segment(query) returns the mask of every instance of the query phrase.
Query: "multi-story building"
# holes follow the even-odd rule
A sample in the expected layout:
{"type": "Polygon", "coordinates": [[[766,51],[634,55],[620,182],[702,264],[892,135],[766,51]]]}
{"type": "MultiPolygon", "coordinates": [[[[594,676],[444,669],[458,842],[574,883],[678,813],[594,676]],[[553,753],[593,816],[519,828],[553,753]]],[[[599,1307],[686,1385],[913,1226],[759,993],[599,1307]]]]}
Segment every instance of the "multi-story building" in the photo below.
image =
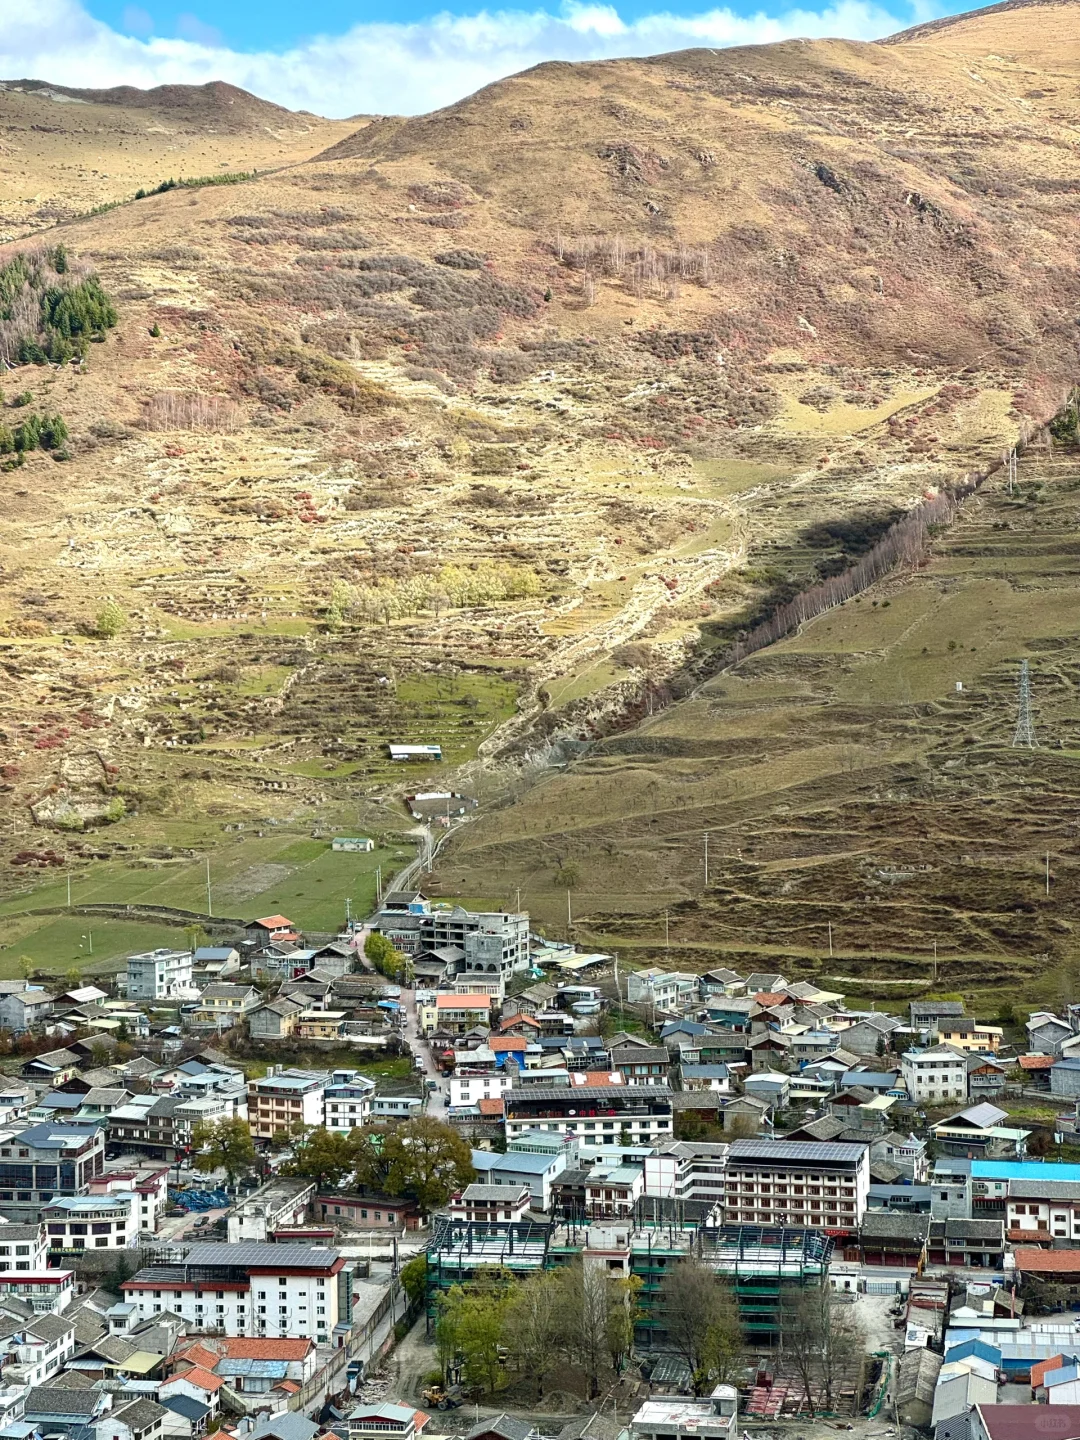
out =
{"type": "Polygon", "coordinates": [[[46,1269],[46,1235],[44,1227],[38,1220],[25,1223],[10,1223],[0,1226],[0,1278],[11,1272],[37,1272],[46,1269]]]}
{"type": "Polygon", "coordinates": [[[813,1228],[855,1230],[865,1214],[869,1189],[869,1147],[863,1144],[772,1140],[737,1140],[729,1147],[725,1180],[725,1221],[729,1223],[805,1226],[813,1228]]]}
{"type": "Polygon", "coordinates": [[[902,1072],[909,1096],[917,1104],[936,1103],[953,1099],[965,1099],[967,1094],[967,1069],[965,1053],[947,1045],[936,1045],[926,1049],[906,1051],[901,1058],[902,1072]]]}
{"type": "Polygon", "coordinates": [[[700,982],[697,974],[669,971],[654,967],[640,972],[631,972],[627,978],[627,1003],[653,1006],[661,1010],[675,1010],[698,999],[700,995],[700,982]]]}
{"type": "Polygon", "coordinates": [[[490,1028],[493,998],[486,994],[464,994],[439,992],[431,1000],[419,1006],[420,1027],[425,1034],[433,1034],[437,1030],[454,1035],[462,1034],[475,1027],[490,1028]]]}
{"type": "Polygon", "coordinates": [[[54,997],[39,987],[0,995],[0,1026],[16,1034],[21,1034],[44,1022],[53,1007],[54,997]]]}
{"type": "Polygon", "coordinates": [[[141,1165],[135,1164],[105,1171],[90,1182],[90,1195],[103,1195],[132,1192],[137,1198],[138,1216],[138,1228],[140,1232],[153,1233],[157,1231],[158,1218],[168,1201],[168,1185],[169,1167],[165,1165],[141,1165]]]}
{"type": "Polygon", "coordinates": [[[192,975],[192,952],[158,949],[127,957],[127,995],[129,999],[148,1001],[198,999],[198,991],[194,985],[192,975]]]}
{"type": "Polygon", "coordinates": [[[633,1085],[646,1084],[667,1081],[671,1063],[671,1057],[666,1047],[653,1045],[638,1037],[623,1034],[613,1037],[609,1044],[611,1068],[620,1072],[627,1083],[633,1085]]]}
{"type": "Polygon", "coordinates": [[[474,1073],[464,1066],[455,1070],[449,1081],[449,1107],[474,1106],[482,1099],[498,1099],[515,1083],[514,1078],[504,1069],[474,1073]]]}
{"type": "Polygon", "coordinates": [[[304,1013],[305,1007],[300,1001],[281,996],[251,1012],[248,1018],[249,1032],[253,1039],[273,1040],[286,1039],[296,1031],[299,1016],[304,1013]]]}
{"type": "Polygon", "coordinates": [[[0,1205],[7,1216],[36,1214],[37,1207],[57,1196],[83,1195],[88,1192],[90,1181],[104,1169],[105,1132],[101,1126],[79,1126],[44,1122],[0,1137],[0,1205]],[[18,1207],[28,1207],[25,1212],[18,1207]]]}
{"type": "Polygon", "coordinates": [[[230,1243],[251,1242],[264,1242],[272,1239],[276,1232],[300,1225],[305,1217],[308,1205],[314,1199],[316,1191],[315,1182],[304,1177],[278,1177],[246,1197],[228,1217],[228,1239],[230,1243]]]}
{"type": "Polygon", "coordinates": [[[137,1246],[141,1227],[139,1197],[133,1192],[120,1192],[107,1195],[93,1195],[58,1198],[43,1206],[40,1213],[47,1232],[50,1261],[64,1262],[87,1251],[120,1249],[137,1246]]]}
{"type": "Polygon", "coordinates": [[[617,1072],[570,1071],[570,1085],[533,1085],[512,1088],[504,1094],[506,1139],[512,1140],[534,1129],[565,1135],[574,1134],[586,1144],[627,1138],[631,1143],[653,1144],[671,1137],[673,1128],[672,1093],[668,1085],[630,1086],[615,1082],[617,1072]]]}
{"type": "Polygon", "coordinates": [[[0,1296],[12,1296],[23,1301],[38,1314],[61,1314],[71,1302],[75,1293],[75,1274],[74,1270],[46,1269],[43,1264],[41,1269],[23,1274],[0,1273],[0,1296]]]}
{"type": "Polygon", "coordinates": [[[362,1126],[370,1117],[375,1084],[371,1079],[355,1071],[333,1071],[324,1094],[324,1125],[328,1130],[345,1132],[362,1126]]]}
{"type": "Polygon", "coordinates": [[[938,1043],[950,1045],[964,1052],[996,1054],[1000,1048],[1003,1037],[1002,1028],[984,1023],[969,1017],[939,1017],[936,1022],[936,1036],[938,1043]]]}
{"type": "Polygon", "coordinates": [[[287,1069],[271,1066],[264,1077],[248,1082],[248,1115],[249,1127],[254,1138],[260,1139],[288,1133],[299,1125],[317,1127],[324,1123],[324,1098],[328,1076],[326,1072],[287,1069]]]}
{"type": "Polygon", "coordinates": [[[147,1267],[122,1283],[125,1298],[135,1304],[141,1320],[168,1310],[180,1315],[192,1330],[223,1330],[226,1334],[307,1338],[329,1345],[337,1324],[351,1321],[351,1288],[345,1262],[335,1250],[312,1246],[247,1242],[238,1244],[201,1243],[192,1247],[180,1263],[147,1267]]]}
{"type": "Polygon", "coordinates": [[[205,1103],[195,1099],[185,1102],[181,1096],[170,1095],[158,1097],[140,1095],[113,1111],[108,1117],[107,1130],[109,1144],[124,1154],[143,1154],[149,1159],[171,1162],[188,1149],[190,1145],[193,1112],[205,1103]]]}
{"type": "Polygon", "coordinates": [[[673,1140],[657,1147],[644,1161],[645,1195],[682,1201],[699,1201],[722,1206],[725,1198],[725,1177],[729,1145],[725,1143],[673,1140]]]}
{"type": "Polygon", "coordinates": [[[203,989],[197,1007],[191,1016],[192,1022],[197,1025],[223,1030],[238,1024],[261,1005],[261,994],[254,986],[221,982],[212,982],[203,989]]]}
{"type": "Polygon", "coordinates": [[[431,951],[447,951],[449,975],[500,980],[504,986],[513,974],[524,972],[529,966],[529,917],[527,913],[505,912],[471,912],[460,906],[432,906],[422,894],[388,894],[373,922],[373,928],[386,935],[401,953],[414,958],[431,951]]]}
{"type": "Polygon", "coordinates": [[[593,1164],[587,1173],[584,1184],[585,1215],[597,1219],[625,1217],[631,1215],[637,1202],[644,1193],[645,1180],[642,1166],[616,1162],[604,1163],[593,1164]]]}

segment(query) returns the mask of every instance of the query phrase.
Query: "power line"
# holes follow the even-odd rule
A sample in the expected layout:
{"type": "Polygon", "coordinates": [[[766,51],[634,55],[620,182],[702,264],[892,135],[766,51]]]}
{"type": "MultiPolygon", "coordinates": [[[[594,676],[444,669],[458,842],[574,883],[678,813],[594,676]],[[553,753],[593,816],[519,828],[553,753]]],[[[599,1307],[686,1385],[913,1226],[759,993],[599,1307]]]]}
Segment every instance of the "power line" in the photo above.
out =
{"type": "Polygon", "coordinates": [[[1031,691],[1029,661],[1025,658],[1021,663],[1018,692],[1018,713],[1011,746],[1031,749],[1038,748],[1038,742],[1034,730],[1031,709],[1031,691]]]}

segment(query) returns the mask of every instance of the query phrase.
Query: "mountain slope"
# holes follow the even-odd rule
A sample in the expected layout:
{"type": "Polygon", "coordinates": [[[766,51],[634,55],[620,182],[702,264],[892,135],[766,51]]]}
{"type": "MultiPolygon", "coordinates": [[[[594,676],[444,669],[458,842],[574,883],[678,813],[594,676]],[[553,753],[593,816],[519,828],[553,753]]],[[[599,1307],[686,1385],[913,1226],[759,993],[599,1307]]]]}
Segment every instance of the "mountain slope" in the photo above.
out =
{"type": "Polygon", "coordinates": [[[36,231],[56,221],[132,196],[138,188],[151,188],[168,178],[270,168],[305,159],[352,128],[356,122],[332,122],[307,114],[295,114],[221,81],[199,86],[162,86],[146,91],[127,86],[106,90],[77,89],[35,80],[0,81],[0,230],[5,240],[36,231]]]}
{"type": "MultiPolygon", "coordinates": [[[[190,817],[356,826],[355,796],[368,796],[372,827],[405,823],[402,790],[462,783],[511,798],[552,747],[613,734],[705,678],[732,635],[796,588],[848,566],[899,512],[995,457],[1058,410],[1076,375],[1075,92],[1005,58],[985,62],[922,42],[889,46],[814,42],[532,70],[431,115],[327,133],[315,159],[235,185],[171,191],[48,231],[117,298],[120,321],[79,370],[20,367],[4,387],[69,422],[72,459],[58,465],[41,451],[0,477],[3,726],[13,757],[8,798],[24,830],[5,844],[43,844],[111,813],[117,783],[129,812],[93,843],[211,845],[211,821],[192,838],[190,817]],[[388,740],[441,741],[449,764],[404,777],[385,760],[388,740]],[[94,631],[108,596],[127,622],[112,639],[94,631]]],[[[473,824],[449,875],[479,895],[522,874],[530,889],[597,813],[597,778],[571,768],[558,784],[473,824]]],[[[728,734],[704,747],[640,744],[646,759],[610,779],[628,805],[594,842],[613,858],[662,787],[670,813],[692,808],[694,788],[726,770],[728,734]]],[[[840,790],[847,752],[828,737],[841,721],[826,695],[808,778],[840,790]]],[[[7,95],[64,116],[135,114],[121,107],[7,95]]],[[[801,774],[797,733],[763,789],[801,774]]],[[[853,711],[844,742],[875,736],[878,717],[853,711]]],[[[551,884],[536,891],[538,914],[556,906],[551,884]]],[[[639,874],[630,909],[653,903],[639,874]]],[[[685,899],[689,870],[664,893],[685,899]]]]}

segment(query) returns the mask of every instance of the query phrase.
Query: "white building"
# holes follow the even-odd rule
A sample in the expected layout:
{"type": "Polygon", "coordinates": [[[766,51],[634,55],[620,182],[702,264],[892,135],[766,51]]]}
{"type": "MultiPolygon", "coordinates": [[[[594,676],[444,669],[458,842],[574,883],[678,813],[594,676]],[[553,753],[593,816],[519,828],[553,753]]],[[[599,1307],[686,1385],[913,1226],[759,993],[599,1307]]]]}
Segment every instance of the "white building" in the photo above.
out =
{"type": "Polygon", "coordinates": [[[729,1146],[725,1182],[725,1222],[852,1230],[861,1224],[866,1211],[869,1189],[869,1146],[855,1143],[827,1143],[775,1140],[737,1140],[729,1146]]]}
{"type": "Polygon", "coordinates": [[[694,1142],[673,1140],[659,1146],[653,1154],[646,1157],[644,1163],[644,1195],[681,1200],[703,1201],[722,1205],[725,1197],[725,1178],[729,1144],[716,1142],[694,1142]]]}
{"type": "Polygon", "coordinates": [[[481,1099],[501,1098],[504,1093],[512,1087],[513,1079],[503,1070],[497,1070],[492,1073],[454,1073],[449,1080],[449,1103],[451,1107],[475,1105],[481,1099]]]}
{"type": "Polygon", "coordinates": [[[140,1196],[129,1191],[103,1195],[67,1197],[59,1198],[41,1207],[41,1217],[47,1231],[50,1256],[72,1256],[94,1250],[110,1250],[137,1246],[141,1227],[140,1196]]]}
{"type": "Polygon", "coordinates": [[[191,1330],[217,1329],[231,1335],[306,1338],[328,1345],[339,1320],[348,1320],[339,1310],[339,1276],[347,1263],[333,1249],[295,1244],[248,1243],[232,1244],[200,1243],[179,1263],[146,1267],[121,1284],[126,1298],[136,1303],[139,1319],[150,1318],[167,1310],[180,1315],[191,1330]]]}
{"type": "Polygon", "coordinates": [[[198,999],[198,992],[193,983],[192,974],[192,955],[190,951],[178,951],[160,949],[127,957],[127,996],[131,999],[150,1001],[173,999],[198,999]]]}
{"type": "Polygon", "coordinates": [[[643,971],[631,972],[627,979],[627,1003],[653,1005],[658,1009],[674,1010],[699,998],[699,978],[696,974],[651,968],[643,971]]]}
{"type": "Polygon", "coordinates": [[[280,1177],[262,1186],[245,1199],[228,1218],[228,1239],[231,1244],[245,1242],[264,1242],[272,1238],[273,1232],[280,1228],[298,1225],[303,1221],[309,1204],[313,1201],[316,1193],[316,1182],[303,1177],[280,1177]]]}
{"type": "Polygon", "coordinates": [[[327,1130],[343,1132],[363,1126],[370,1117],[375,1084],[370,1078],[355,1071],[344,1070],[331,1072],[330,1083],[324,1093],[324,1125],[327,1130]]]}
{"type": "Polygon", "coordinates": [[[947,1045],[937,1045],[927,1049],[906,1051],[901,1058],[902,1073],[909,1095],[916,1104],[965,1099],[967,1095],[967,1066],[965,1053],[947,1045]]]}

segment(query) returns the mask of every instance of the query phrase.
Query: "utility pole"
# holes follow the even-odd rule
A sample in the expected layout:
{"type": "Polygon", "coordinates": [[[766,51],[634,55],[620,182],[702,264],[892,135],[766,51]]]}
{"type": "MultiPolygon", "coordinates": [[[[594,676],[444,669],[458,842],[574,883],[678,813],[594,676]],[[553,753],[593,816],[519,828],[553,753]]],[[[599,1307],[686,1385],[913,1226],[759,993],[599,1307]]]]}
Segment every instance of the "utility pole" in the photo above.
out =
{"type": "Polygon", "coordinates": [[[936,986],[938,978],[938,959],[937,942],[935,937],[933,944],[933,981],[936,986]]]}
{"type": "Polygon", "coordinates": [[[833,956],[833,942],[831,919],[828,923],[828,937],[829,955],[831,959],[833,956]]]}
{"type": "Polygon", "coordinates": [[[669,912],[665,909],[665,946],[666,958],[670,959],[670,944],[669,921],[669,912]]]}
{"type": "Polygon", "coordinates": [[[346,916],[346,930],[350,929],[351,921],[351,899],[347,896],[345,900],[346,916]]]}
{"type": "Polygon", "coordinates": [[[709,884],[709,834],[706,830],[704,833],[704,881],[706,890],[709,884]]]}
{"type": "Polygon", "coordinates": [[[516,897],[516,913],[520,914],[521,911],[520,898],[521,893],[520,886],[517,886],[515,891],[516,897]]]}
{"type": "Polygon", "coordinates": [[[206,884],[207,906],[207,913],[208,917],[212,917],[211,874],[210,869],[210,861],[208,856],[206,862],[206,884]]]}
{"type": "Polygon", "coordinates": [[[67,908],[70,909],[72,904],[71,885],[71,876],[69,871],[67,878],[67,908]]]}
{"type": "Polygon", "coordinates": [[[1045,892],[1048,897],[1050,893],[1050,852],[1048,851],[1045,858],[1045,892]]]}
{"type": "Polygon", "coordinates": [[[567,921],[568,929],[572,927],[571,898],[570,891],[568,888],[566,892],[567,902],[567,921]]]}

